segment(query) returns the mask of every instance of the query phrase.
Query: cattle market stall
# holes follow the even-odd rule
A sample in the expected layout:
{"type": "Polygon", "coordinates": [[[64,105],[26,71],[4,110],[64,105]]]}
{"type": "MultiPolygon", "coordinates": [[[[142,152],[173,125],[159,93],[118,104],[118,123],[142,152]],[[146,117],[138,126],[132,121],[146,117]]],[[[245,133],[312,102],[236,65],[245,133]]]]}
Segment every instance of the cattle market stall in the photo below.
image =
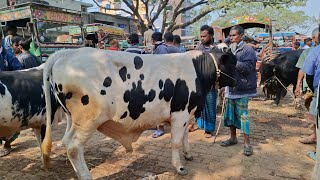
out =
{"type": "Polygon", "coordinates": [[[0,9],[0,27],[3,34],[5,34],[6,30],[6,26],[15,26],[19,29],[18,35],[22,35],[24,37],[32,39],[30,52],[37,56],[44,62],[50,54],[60,49],[71,48],[78,48],[84,46],[83,38],[81,12],[49,6],[44,4],[36,3],[28,2],[30,3],[17,4],[12,6],[2,7],[0,9]],[[81,36],[75,37],[69,34],[69,29],[74,27],[79,27],[81,36]]]}

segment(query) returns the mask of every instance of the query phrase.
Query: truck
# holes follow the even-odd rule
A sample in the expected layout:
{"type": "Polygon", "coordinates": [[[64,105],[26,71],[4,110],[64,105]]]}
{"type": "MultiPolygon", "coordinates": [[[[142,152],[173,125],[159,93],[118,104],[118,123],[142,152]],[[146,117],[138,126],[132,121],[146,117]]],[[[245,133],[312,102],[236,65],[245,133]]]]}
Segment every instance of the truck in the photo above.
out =
{"type": "Polygon", "coordinates": [[[18,35],[31,40],[30,48],[30,52],[39,58],[43,63],[54,52],[61,49],[76,48],[84,47],[84,32],[82,26],[83,25],[81,16],[81,12],[50,6],[45,4],[30,2],[28,2],[0,8],[0,29],[4,35],[5,34],[7,26],[16,26],[18,30],[18,35]],[[80,35],[76,36],[70,36],[69,29],[76,27],[80,28],[80,35]]]}
{"type": "MultiPolygon", "coordinates": [[[[125,36],[125,32],[123,29],[113,26],[103,24],[99,23],[94,23],[92,24],[85,24],[83,27],[86,33],[85,40],[86,38],[86,46],[95,47],[95,48],[104,49],[108,48],[108,44],[110,40],[115,39],[119,40],[120,48],[120,49],[124,49],[128,47],[128,44],[127,46],[120,44],[126,39],[125,36]]],[[[73,36],[77,36],[81,35],[81,28],[79,27],[69,28],[69,34],[73,36]]]]}

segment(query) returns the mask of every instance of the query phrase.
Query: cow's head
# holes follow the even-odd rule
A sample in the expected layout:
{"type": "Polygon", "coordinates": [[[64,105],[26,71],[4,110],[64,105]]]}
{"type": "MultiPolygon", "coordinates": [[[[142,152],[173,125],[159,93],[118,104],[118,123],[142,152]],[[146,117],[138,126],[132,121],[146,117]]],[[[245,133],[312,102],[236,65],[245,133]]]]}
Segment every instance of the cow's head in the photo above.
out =
{"type": "Polygon", "coordinates": [[[261,76],[260,86],[263,86],[267,81],[273,77],[274,73],[275,64],[271,61],[263,61],[261,64],[260,68],[260,72],[261,76]]]}
{"type": "Polygon", "coordinates": [[[217,48],[212,49],[210,53],[214,56],[216,60],[218,65],[218,69],[221,71],[218,80],[220,89],[222,87],[228,86],[232,87],[234,86],[236,81],[235,80],[234,78],[235,74],[235,68],[237,60],[236,61],[236,56],[233,54],[228,46],[224,46],[218,45],[217,48]]]}

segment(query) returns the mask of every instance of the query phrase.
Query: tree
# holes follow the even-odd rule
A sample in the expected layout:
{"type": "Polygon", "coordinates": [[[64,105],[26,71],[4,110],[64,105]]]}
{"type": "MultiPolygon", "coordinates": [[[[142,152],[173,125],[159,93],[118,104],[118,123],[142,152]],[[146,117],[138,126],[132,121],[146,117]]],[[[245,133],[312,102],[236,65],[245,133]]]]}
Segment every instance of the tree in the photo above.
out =
{"type": "MultiPolygon", "coordinates": [[[[141,33],[147,30],[147,25],[149,24],[154,26],[155,21],[162,16],[163,21],[161,31],[164,32],[165,30],[172,32],[177,29],[182,29],[196,22],[208,14],[215,11],[221,11],[227,12],[231,9],[235,7],[238,3],[245,2],[256,2],[256,0],[181,0],[179,1],[169,0],[117,0],[115,1],[125,4],[126,8],[124,7],[117,9],[112,8],[106,10],[119,10],[124,12],[130,15],[135,18],[138,22],[138,28],[141,33]],[[193,13],[195,15],[187,21],[178,24],[176,19],[182,15],[191,14],[193,13]],[[147,23],[146,24],[142,16],[139,12],[139,9],[145,9],[146,15],[146,19],[147,23]],[[167,18],[170,21],[167,24],[167,18]]],[[[305,2],[307,0],[269,0],[262,3],[264,7],[282,7],[290,5],[297,3],[305,2]]],[[[101,6],[96,0],[92,0],[96,5],[103,9],[107,9],[101,6]]]]}
{"type": "Polygon", "coordinates": [[[205,16],[199,20],[192,24],[192,35],[196,37],[200,37],[200,27],[203,25],[209,24],[212,18],[210,14],[209,14],[205,16]]]}
{"type": "MultiPolygon", "coordinates": [[[[272,25],[275,30],[286,31],[290,31],[294,30],[294,27],[299,27],[307,30],[309,23],[304,22],[310,22],[311,18],[304,13],[306,12],[300,11],[293,11],[288,8],[288,6],[269,6],[265,7],[263,3],[257,2],[255,3],[242,3],[238,5],[238,6],[234,8],[229,10],[224,16],[219,18],[218,20],[214,21],[214,23],[223,27],[226,21],[238,16],[250,15],[265,16],[269,17],[272,21],[272,25]]],[[[293,5],[300,6],[305,5],[301,1],[300,4],[296,3],[293,5]]]]}

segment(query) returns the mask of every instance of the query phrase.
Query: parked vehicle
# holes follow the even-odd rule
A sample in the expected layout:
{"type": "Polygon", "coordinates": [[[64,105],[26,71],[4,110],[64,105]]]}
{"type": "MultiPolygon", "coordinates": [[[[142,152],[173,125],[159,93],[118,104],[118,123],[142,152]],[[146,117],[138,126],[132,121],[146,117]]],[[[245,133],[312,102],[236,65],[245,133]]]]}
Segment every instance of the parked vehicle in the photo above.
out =
{"type": "Polygon", "coordinates": [[[15,26],[19,29],[18,34],[26,38],[32,38],[31,47],[30,51],[44,62],[45,62],[49,55],[60,49],[71,48],[78,48],[84,46],[84,36],[83,31],[81,26],[82,22],[81,16],[81,12],[65,9],[55,7],[43,4],[30,2],[29,3],[17,4],[13,6],[5,7],[0,8],[0,29],[4,35],[6,31],[6,26],[15,26]],[[69,29],[73,28],[76,27],[80,29],[80,36],[73,36],[69,33],[69,29]]]}

